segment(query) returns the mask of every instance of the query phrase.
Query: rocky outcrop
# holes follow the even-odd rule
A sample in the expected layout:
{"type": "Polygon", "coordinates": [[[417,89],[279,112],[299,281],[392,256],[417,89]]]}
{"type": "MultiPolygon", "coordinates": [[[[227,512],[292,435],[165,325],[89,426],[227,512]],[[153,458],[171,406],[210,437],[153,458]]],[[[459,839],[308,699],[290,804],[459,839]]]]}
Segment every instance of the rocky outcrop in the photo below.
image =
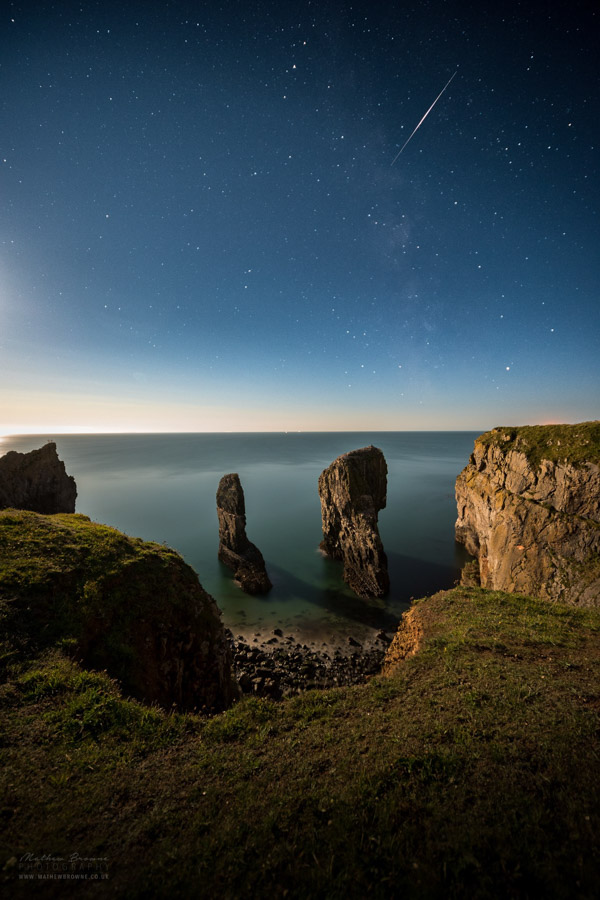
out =
{"type": "Polygon", "coordinates": [[[233,570],[236,581],[245,592],[253,595],[266,593],[271,589],[272,585],[267,573],[263,556],[257,547],[249,541],[246,535],[246,522],[244,494],[238,474],[232,473],[222,477],[217,490],[217,510],[219,525],[219,542],[218,558],[228,567],[233,570]]]}
{"type": "Polygon", "coordinates": [[[67,475],[64,463],[59,459],[55,442],[49,442],[40,448],[27,453],[10,451],[0,458],[0,508],[11,508],[25,509],[47,514],[65,512],[74,513],[77,491],[74,478],[67,475]]]}
{"type": "Polygon", "coordinates": [[[3,621],[3,638],[10,636],[11,648],[5,658],[11,659],[56,647],[65,649],[86,668],[104,670],[119,681],[124,692],[140,700],[165,706],[214,712],[227,708],[238,695],[227,638],[216,603],[202,588],[195,573],[178,554],[161,545],[135,539],[79,515],[45,515],[11,509],[0,512],[0,617],[3,621]]]}
{"type": "Polygon", "coordinates": [[[357,595],[363,598],[383,597],[389,591],[389,580],[386,557],[378,529],[378,511],[386,506],[387,466],[382,450],[370,446],[341,455],[320,475],[318,484],[321,503],[322,521],[324,539],[320,545],[323,552],[331,558],[340,560],[344,563],[343,578],[357,595]]]}
{"type": "Polygon", "coordinates": [[[387,676],[393,673],[401,662],[417,653],[421,647],[424,637],[424,626],[422,614],[422,605],[415,604],[403,614],[397,631],[385,655],[381,671],[382,676],[387,676]]]}
{"type": "Polygon", "coordinates": [[[469,463],[456,480],[457,517],[456,537],[477,560],[476,573],[472,566],[466,569],[463,582],[470,585],[478,580],[482,587],[532,595],[544,599],[590,606],[600,605],[600,422],[569,426],[533,426],[521,428],[497,428],[477,439],[469,463]]]}

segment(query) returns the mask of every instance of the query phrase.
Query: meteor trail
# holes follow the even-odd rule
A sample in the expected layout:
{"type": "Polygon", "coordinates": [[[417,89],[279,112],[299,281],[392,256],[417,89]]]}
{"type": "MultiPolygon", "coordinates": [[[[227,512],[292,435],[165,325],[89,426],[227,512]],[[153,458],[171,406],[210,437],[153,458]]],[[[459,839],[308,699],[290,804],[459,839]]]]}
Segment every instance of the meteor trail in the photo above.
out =
{"type": "Polygon", "coordinates": [[[420,120],[410,135],[396,155],[391,164],[392,167],[405,148],[424,121],[456,75],[458,70],[456,70],[444,87],[435,99],[429,108],[420,120]]]}

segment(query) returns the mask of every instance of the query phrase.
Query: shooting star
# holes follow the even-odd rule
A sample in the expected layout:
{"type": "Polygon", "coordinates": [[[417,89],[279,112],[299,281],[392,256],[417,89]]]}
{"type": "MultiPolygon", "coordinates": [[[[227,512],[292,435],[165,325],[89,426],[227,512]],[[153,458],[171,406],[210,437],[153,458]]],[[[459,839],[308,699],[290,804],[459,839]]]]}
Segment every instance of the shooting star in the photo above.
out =
{"type": "Polygon", "coordinates": [[[430,106],[410,135],[396,155],[391,164],[392,167],[414,135],[448,87],[458,71],[457,69],[430,106]]]}

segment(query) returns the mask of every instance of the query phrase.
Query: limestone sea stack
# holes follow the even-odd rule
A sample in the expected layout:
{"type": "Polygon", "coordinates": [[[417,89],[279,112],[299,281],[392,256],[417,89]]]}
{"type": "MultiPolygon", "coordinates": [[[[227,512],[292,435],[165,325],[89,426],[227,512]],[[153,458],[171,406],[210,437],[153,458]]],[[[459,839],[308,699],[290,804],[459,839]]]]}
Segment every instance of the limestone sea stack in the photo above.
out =
{"type": "Polygon", "coordinates": [[[343,561],[343,579],[359,597],[366,599],[383,597],[389,591],[389,580],[386,557],[378,529],[378,511],[386,506],[387,476],[387,465],[382,451],[373,445],[341,455],[321,474],[318,482],[321,505],[323,534],[324,538],[320,546],[327,556],[343,561]]]}
{"type": "Polygon", "coordinates": [[[600,421],[574,425],[533,426],[496,428],[477,438],[469,463],[456,480],[457,515],[456,537],[477,560],[473,579],[472,567],[466,566],[462,582],[475,581],[485,588],[526,594],[543,599],[589,606],[600,606],[600,421]]]}
{"type": "Polygon", "coordinates": [[[256,546],[248,540],[246,533],[246,521],[244,493],[238,474],[233,473],[222,476],[217,491],[217,511],[219,523],[219,559],[234,572],[235,580],[245,592],[253,595],[267,593],[272,587],[262,554],[256,546]]]}
{"type": "Polygon", "coordinates": [[[0,458],[0,508],[12,508],[28,510],[46,514],[65,513],[74,513],[77,493],[76,484],[72,476],[67,475],[64,463],[59,459],[55,442],[48,442],[42,448],[26,453],[10,451],[0,458]]]}

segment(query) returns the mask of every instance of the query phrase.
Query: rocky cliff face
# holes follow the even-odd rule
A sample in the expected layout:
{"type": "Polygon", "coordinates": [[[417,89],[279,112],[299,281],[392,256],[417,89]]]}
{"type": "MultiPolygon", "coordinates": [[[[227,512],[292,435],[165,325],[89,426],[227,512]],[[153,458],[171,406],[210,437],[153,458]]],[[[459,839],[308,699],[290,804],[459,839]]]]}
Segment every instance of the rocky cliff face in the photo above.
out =
{"type": "Polygon", "coordinates": [[[378,511],[386,506],[387,466],[383,453],[373,445],[341,455],[320,475],[318,484],[321,503],[323,533],[324,537],[320,548],[331,558],[341,560],[344,565],[343,578],[357,595],[364,598],[383,597],[389,589],[389,580],[386,557],[378,530],[378,511]]]}
{"type": "Polygon", "coordinates": [[[219,611],[212,597],[203,590],[195,573],[179,555],[165,547],[135,539],[79,515],[45,515],[11,509],[0,512],[0,618],[3,622],[2,635],[11,635],[11,655],[64,646],[86,667],[106,671],[120,682],[124,692],[146,702],[156,702],[164,706],[215,712],[228,707],[239,693],[232,674],[228,643],[219,611]]]}
{"type": "Polygon", "coordinates": [[[234,571],[235,580],[247,594],[263,594],[269,591],[272,585],[266,571],[264,559],[258,548],[247,539],[246,531],[245,498],[239,477],[235,472],[222,477],[217,492],[217,511],[219,523],[219,544],[218,557],[227,566],[234,571]]]}
{"type": "Polygon", "coordinates": [[[497,428],[477,439],[470,461],[456,481],[457,512],[456,537],[478,561],[475,579],[466,570],[463,582],[479,581],[482,587],[528,594],[545,599],[587,605],[600,605],[600,422],[570,426],[546,426],[518,428],[497,428]]]}
{"type": "Polygon", "coordinates": [[[65,465],[58,457],[55,443],[49,442],[39,449],[26,453],[10,451],[0,458],[0,509],[8,507],[31,510],[48,514],[64,512],[74,513],[77,491],[74,478],[66,474],[65,465]]]}

